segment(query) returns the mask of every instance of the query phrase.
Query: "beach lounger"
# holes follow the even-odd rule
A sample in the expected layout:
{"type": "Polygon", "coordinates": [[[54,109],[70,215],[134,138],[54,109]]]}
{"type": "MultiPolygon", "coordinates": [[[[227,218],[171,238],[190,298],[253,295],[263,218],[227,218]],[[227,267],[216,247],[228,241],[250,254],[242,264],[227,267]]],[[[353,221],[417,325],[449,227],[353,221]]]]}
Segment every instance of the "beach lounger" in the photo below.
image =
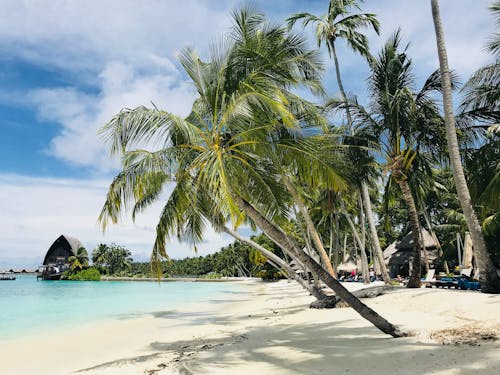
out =
{"type": "Polygon", "coordinates": [[[432,287],[432,285],[436,280],[434,276],[435,276],[435,269],[429,269],[426,276],[424,280],[421,280],[422,285],[425,285],[425,287],[432,287]]]}
{"type": "Polygon", "coordinates": [[[467,280],[466,278],[462,278],[458,280],[458,287],[463,290],[479,290],[480,288],[480,282],[467,280]]]}
{"type": "Polygon", "coordinates": [[[472,269],[473,268],[465,268],[460,271],[460,274],[464,276],[471,277],[472,269]]]}

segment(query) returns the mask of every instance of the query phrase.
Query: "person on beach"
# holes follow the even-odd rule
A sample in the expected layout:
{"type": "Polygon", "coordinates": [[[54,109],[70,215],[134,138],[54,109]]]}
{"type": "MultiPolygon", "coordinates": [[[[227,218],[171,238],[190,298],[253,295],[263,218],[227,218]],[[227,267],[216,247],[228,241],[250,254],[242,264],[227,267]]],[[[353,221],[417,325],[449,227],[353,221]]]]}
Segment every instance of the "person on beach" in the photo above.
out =
{"type": "Polygon", "coordinates": [[[370,268],[369,272],[369,276],[370,282],[374,282],[376,279],[376,277],[375,272],[373,268],[370,268]]]}

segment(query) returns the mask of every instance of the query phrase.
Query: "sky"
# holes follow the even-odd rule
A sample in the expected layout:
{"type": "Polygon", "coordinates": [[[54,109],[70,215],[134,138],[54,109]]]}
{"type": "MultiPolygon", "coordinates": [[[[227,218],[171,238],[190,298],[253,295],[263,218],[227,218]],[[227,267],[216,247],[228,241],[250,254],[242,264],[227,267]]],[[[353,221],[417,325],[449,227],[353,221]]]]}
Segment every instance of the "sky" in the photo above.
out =
{"type": "MultiPolygon", "coordinates": [[[[61,233],[79,238],[89,252],[99,243],[116,243],[131,249],[134,260],[147,260],[154,242],[156,222],[161,208],[161,201],[139,216],[134,224],[127,215],[116,225],[111,226],[103,233],[97,221],[109,185],[118,170],[119,161],[111,158],[96,131],[122,109],[151,104],[178,115],[186,115],[196,95],[188,79],[176,59],[180,50],[187,46],[195,48],[202,56],[207,56],[208,46],[229,29],[232,11],[244,3],[231,0],[146,0],[142,1],[128,0],[0,0],[0,196],[0,269],[15,267],[34,267],[42,262],[45,252],[61,233]]],[[[367,30],[372,53],[376,53],[391,34],[400,26],[404,44],[409,43],[409,54],[414,64],[414,76],[418,86],[438,65],[429,0],[367,0],[362,5],[364,12],[376,13],[381,23],[381,36],[367,30]]],[[[450,66],[464,82],[475,69],[493,60],[483,49],[487,39],[495,29],[493,18],[487,9],[491,0],[440,0],[450,66]]],[[[249,3],[275,22],[281,22],[293,13],[306,12],[321,15],[327,10],[328,0],[256,0],[249,3]]],[[[347,91],[366,99],[366,79],[369,71],[366,63],[340,42],[338,52],[344,84],[347,91]]],[[[198,246],[198,255],[211,253],[232,242],[231,238],[219,235],[208,229],[203,243],[198,246]]],[[[332,62],[323,48],[324,84],[330,96],[338,94],[332,62]]],[[[190,245],[169,241],[168,254],[177,259],[196,255],[190,245]]],[[[312,29],[296,29],[311,39],[310,48],[316,48],[312,29]]],[[[171,187],[167,187],[162,200],[166,200],[171,187]]]]}

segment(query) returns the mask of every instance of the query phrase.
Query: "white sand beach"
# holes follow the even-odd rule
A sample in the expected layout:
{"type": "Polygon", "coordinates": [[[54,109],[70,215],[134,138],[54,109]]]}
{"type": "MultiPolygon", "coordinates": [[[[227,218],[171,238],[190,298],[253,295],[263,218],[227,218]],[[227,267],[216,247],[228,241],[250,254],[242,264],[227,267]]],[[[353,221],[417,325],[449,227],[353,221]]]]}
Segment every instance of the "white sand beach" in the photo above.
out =
{"type": "Polygon", "coordinates": [[[295,283],[286,281],[271,283],[250,280],[247,293],[234,295],[226,300],[214,300],[209,303],[195,304],[174,312],[156,312],[150,315],[86,325],[55,334],[0,342],[0,373],[5,375],[34,374],[233,374],[458,374],[500,374],[500,341],[480,340],[500,333],[500,295],[490,295],[474,292],[422,288],[417,290],[400,289],[378,297],[363,300],[371,307],[394,324],[414,333],[412,337],[394,339],[380,332],[350,308],[323,310],[308,309],[308,305],[313,299],[295,283]]]}

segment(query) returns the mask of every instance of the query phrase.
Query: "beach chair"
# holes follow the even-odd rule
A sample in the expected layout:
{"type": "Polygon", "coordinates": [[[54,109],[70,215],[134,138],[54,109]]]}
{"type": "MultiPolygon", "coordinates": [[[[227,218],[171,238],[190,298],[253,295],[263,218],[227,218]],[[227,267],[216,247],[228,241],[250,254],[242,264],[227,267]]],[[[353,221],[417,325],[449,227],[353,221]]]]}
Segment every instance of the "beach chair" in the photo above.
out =
{"type": "Polygon", "coordinates": [[[471,277],[472,269],[473,268],[465,268],[460,271],[460,274],[467,277],[471,277]]]}
{"type": "Polygon", "coordinates": [[[435,269],[429,269],[426,276],[424,280],[421,281],[424,286],[427,287],[431,288],[434,284],[436,282],[435,275],[435,269]]]}

